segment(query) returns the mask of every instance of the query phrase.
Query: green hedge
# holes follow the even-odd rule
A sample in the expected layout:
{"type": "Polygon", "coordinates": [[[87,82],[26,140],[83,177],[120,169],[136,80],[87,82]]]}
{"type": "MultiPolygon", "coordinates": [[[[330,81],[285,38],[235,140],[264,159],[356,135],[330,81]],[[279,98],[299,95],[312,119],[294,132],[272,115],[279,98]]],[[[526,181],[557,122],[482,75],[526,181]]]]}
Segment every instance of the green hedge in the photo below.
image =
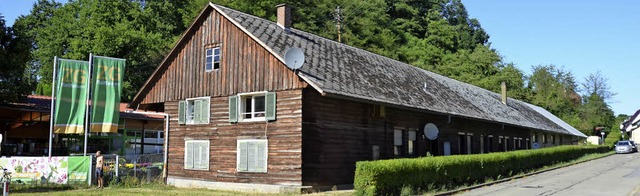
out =
{"type": "Polygon", "coordinates": [[[579,158],[587,154],[608,152],[612,149],[607,146],[560,146],[533,150],[523,150],[498,153],[429,157],[406,159],[398,159],[357,162],[356,167],[354,185],[357,195],[398,195],[403,187],[410,187],[428,192],[430,187],[450,187],[458,185],[475,183],[506,176],[560,162],[564,162],[579,158]]]}

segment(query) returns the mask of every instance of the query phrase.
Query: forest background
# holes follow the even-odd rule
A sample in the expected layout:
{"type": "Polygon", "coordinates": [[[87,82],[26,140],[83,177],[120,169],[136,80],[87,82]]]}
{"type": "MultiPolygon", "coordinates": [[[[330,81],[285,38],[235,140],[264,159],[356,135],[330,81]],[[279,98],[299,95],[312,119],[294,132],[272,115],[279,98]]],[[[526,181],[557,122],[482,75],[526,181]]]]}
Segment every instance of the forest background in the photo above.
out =
{"type": "MultiPolygon", "coordinates": [[[[275,5],[283,3],[293,6],[293,27],[413,65],[457,80],[475,85],[499,93],[501,81],[507,84],[508,96],[543,107],[587,135],[599,135],[596,129],[603,128],[606,132],[619,130],[618,124],[628,117],[623,114],[616,117],[609,104],[615,95],[611,90],[606,77],[598,71],[582,79],[576,79],[571,72],[558,65],[531,65],[531,74],[527,75],[502,57],[491,45],[489,33],[484,30],[477,19],[470,18],[461,0],[308,0],[303,1],[283,0],[211,0],[211,2],[274,21],[276,12],[275,5]]],[[[127,59],[122,96],[122,102],[130,101],[134,95],[209,0],[138,0],[124,1],[72,0],[63,4],[49,0],[40,0],[33,5],[30,14],[19,17],[12,26],[7,26],[5,20],[0,21],[0,102],[15,102],[30,94],[51,95],[51,86],[54,56],[70,59],[87,60],[90,53],[127,59]]]]}

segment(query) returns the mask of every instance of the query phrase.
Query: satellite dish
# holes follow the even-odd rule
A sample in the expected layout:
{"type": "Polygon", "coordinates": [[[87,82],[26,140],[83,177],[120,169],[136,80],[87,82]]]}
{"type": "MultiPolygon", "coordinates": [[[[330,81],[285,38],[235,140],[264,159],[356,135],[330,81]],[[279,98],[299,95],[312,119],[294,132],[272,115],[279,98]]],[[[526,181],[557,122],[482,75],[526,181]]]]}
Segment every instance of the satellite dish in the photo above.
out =
{"type": "Polygon", "coordinates": [[[285,62],[286,66],[293,70],[296,70],[300,68],[303,64],[305,59],[303,50],[302,49],[293,47],[286,50],[284,57],[285,62]]]}
{"type": "Polygon", "coordinates": [[[439,132],[439,131],[435,124],[431,123],[429,123],[425,125],[424,129],[424,133],[426,137],[430,140],[434,140],[437,139],[439,132]]]}

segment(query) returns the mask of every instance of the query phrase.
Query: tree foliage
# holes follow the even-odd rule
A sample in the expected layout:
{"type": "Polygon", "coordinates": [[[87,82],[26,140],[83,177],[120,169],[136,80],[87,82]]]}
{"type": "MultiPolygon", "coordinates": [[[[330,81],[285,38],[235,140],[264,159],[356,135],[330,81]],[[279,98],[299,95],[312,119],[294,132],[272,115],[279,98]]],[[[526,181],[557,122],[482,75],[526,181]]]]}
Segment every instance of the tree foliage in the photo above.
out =
{"type": "Polygon", "coordinates": [[[29,51],[29,42],[24,36],[17,32],[12,27],[6,27],[5,19],[0,19],[0,99],[0,103],[17,101],[30,93],[33,85],[33,78],[26,66],[31,57],[29,51]]]}
{"type": "MultiPolygon", "coordinates": [[[[509,96],[541,106],[587,134],[595,126],[602,126],[612,122],[613,114],[607,103],[615,94],[610,91],[606,78],[599,73],[588,76],[582,86],[582,94],[572,73],[554,65],[534,65],[532,75],[526,75],[511,63],[507,62],[491,47],[489,34],[484,30],[478,20],[470,17],[460,0],[330,0],[305,1],[283,0],[213,0],[214,3],[274,21],[276,20],[276,5],[285,3],[293,7],[293,27],[335,40],[357,47],[496,92],[500,92],[500,82],[506,82],[509,96]]],[[[39,78],[37,94],[50,94],[53,56],[74,59],[88,59],[87,53],[128,59],[122,100],[129,101],[159,62],[207,4],[210,0],[136,0],[128,1],[106,0],[72,0],[63,5],[49,0],[39,0],[33,7],[30,14],[19,18],[14,26],[29,43],[32,59],[24,65],[27,74],[36,71],[39,78]]]]}

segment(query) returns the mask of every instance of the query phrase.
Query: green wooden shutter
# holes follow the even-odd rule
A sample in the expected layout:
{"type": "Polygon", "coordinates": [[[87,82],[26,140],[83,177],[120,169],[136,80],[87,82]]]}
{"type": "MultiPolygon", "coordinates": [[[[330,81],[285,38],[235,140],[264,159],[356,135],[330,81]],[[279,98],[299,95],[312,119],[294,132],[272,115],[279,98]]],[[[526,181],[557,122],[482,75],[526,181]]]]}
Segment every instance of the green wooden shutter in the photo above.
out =
{"type": "Polygon", "coordinates": [[[266,112],[265,119],[271,121],[276,120],[276,93],[274,92],[269,92],[266,94],[265,101],[266,101],[265,106],[265,114],[266,112]]]}
{"type": "Polygon", "coordinates": [[[256,143],[253,141],[249,141],[251,142],[247,142],[247,170],[251,172],[254,172],[256,168],[256,156],[257,152],[256,143]]]}
{"type": "Polygon", "coordinates": [[[238,157],[237,159],[238,161],[237,165],[238,169],[236,170],[241,171],[247,171],[248,167],[247,166],[247,150],[248,150],[247,146],[247,142],[241,141],[239,141],[238,147],[238,151],[237,155],[238,157]]]}
{"type": "Polygon", "coordinates": [[[185,140],[186,145],[185,146],[185,163],[184,168],[187,169],[193,169],[193,165],[194,161],[193,158],[194,158],[193,154],[194,148],[194,142],[186,141],[185,140]]]}
{"type": "Polygon", "coordinates": [[[186,120],[186,115],[185,117],[186,109],[186,101],[182,100],[180,102],[179,100],[178,116],[178,120],[179,124],[185,124],[186,120]]]}
{"type": "Polygon", "coordinates": [[[268,156],[267,151],[268,149],[266,140],[262,140],[264,141],[257,141],[256,144],[257,151],[256,154],[256,163],[255,170],[253,171],[260,172],[267,172],[267,162],[268,156]]]}
{"type": "Polygon", "coordinates": [[[207,99],[203,99],[202,104],[201,115],[203,125],[204,124],[209,124],[210,118],[210,98],[205,98],[207,99]]]}
{"type": "Polygon", "coordinates": [[[238,122],[238,102],[239,96],[235,95],[229,97],[229,122],[234,123],[238,122]]]}
{"type": "Polygon", "coordinates": [[[194,124],[201,124],[202,122],[202,111],[201,113],[202,107],[202,101],[201,99],[197,99],[195,100],[194,101],[194,108],[193,112],[194,118],[194,124]]]}
{"type": "Polygon", "coordinates": [[[199,160],[198,169],[209,169],[209,142],[203,141],[204,142],[199,142],[199,160]]]}

